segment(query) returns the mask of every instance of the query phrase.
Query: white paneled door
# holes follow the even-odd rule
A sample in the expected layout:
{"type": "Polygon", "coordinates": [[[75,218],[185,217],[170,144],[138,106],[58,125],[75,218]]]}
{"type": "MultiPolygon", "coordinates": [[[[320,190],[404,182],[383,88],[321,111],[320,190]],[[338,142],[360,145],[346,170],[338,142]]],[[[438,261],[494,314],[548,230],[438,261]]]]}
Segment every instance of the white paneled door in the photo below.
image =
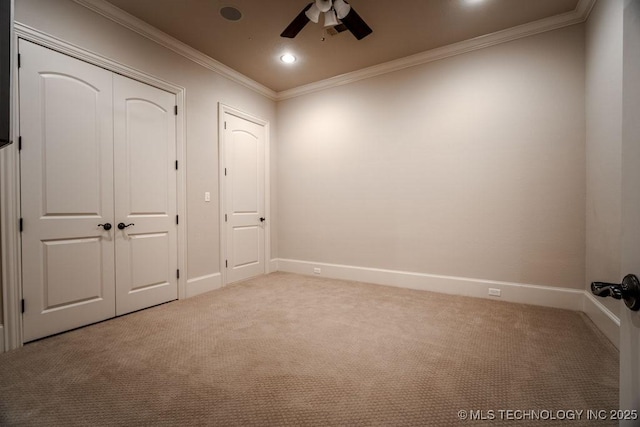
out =
{"type": "Polygon", "coordinates": [[[177,298],[176,196],[174,95],[127,79],[100,68],[20,39],[21,67],[19,71],[21,152],[22,279],[24,304],[23,329],[25,342],[177,298]],[[117,228],[121,222],[125,225],[136,223],[123,229],[117,228]]]}
{"type": "Polygon", "coordinates": [[[265,225],[265,128],[261,125],[227,112],[224,116],[224,131],[225,179],[224,186],[226,229],[226,282],[231,283],[265,273],[265,257],[264,253],[265,225]]]}
{"type": "Polygon", "coordinates": [[[174,116],[175,95],[115,74],[114,79],[114,151],[116,240],[116,314],[119,315],[177,298],[177,235],[175,114],[174,116]]]}
{"type": "Polygon", "coordinates": [[[24,317],[24,340],[28,341],[115,316],[114,259],[115,230],[98,225],[113,223],[113,146],[112,73],[24,41],[19,41],[22,63],[19,75],[20,94],[21,174],[21,207],[23,226],[22,240],[24,317]]]}

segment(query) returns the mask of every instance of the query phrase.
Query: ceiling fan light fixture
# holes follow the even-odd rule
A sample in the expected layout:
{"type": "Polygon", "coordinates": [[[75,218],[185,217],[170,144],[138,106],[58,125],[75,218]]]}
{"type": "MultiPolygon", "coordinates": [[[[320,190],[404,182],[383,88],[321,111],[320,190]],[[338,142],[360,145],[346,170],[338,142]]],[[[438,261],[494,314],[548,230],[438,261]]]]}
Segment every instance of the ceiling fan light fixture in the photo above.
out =
{"type": "Polygon", "coordinates": [[[338,19],[342,19],[346,17],[349,13],[351,10],[351,6],[343,0],[334,0],[333,5],[334,8],[338,19]]]}
{"type": "Polygon", "coordinates": [[[337,28],[336,33],[342,32],[345,28],[352,33],[357,40],[361,40],[373,32],[373,31],[348,2],[344,0],[313,0],[296,16],[280,35],[281,37],[290,38],[295,38],[302,29],[311,21],[318,22],[319,18],[319,12],[324,12],[324,23],[325,31],[337,28]]]}
{"type": "Polygon", "coordinates": [[[335,11],[333,9],[326,12],[325,11],[324,18],[324,27],[332,27],[338,25],[339,23],[337,19],[335,11]]]}
{"type": "Polygon", "coordinates": [[[331,9],[332,5],[332,1],[330,0],[316,0],[315,3],[317,8],[322,12],[327,12],[331,9]]]}
{"type": "Polygon", "coordinates": [[[319,23],[319,18],[321,11],[314,2],[310,7],[310,8],[305,11],[305,14],[309,20],[315,23],[319,23]]]}

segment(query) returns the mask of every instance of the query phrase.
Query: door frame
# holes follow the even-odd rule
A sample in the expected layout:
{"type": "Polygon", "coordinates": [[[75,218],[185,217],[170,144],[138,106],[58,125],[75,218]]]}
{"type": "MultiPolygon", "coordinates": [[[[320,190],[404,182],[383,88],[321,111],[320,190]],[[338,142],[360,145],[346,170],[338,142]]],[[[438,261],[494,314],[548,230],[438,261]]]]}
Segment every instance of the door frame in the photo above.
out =
{"type": "MultiPolygon", "coordinates": [[[[23,331],[21,310],[22,290],[21,265],[22,265],[21,240],[19,227],[20,209],[20,169],[19,152],[15,143],[0,151],[0,206],[1,266],[3,287],[2,291],[4,331],[4,351],[11,350],[23,346],[23,331]]],[[[18,22],[14,22],[14,35],[12,46],[14,52],[18,53],[18,40],[23,39],[110,71],[166,91],[175,95],[178,112],[176,119],[176,155],[179,166],[177,173],[177,214],[186,219],[186,136],[185,119],[186,89],[182,87],[82,48],[18,22]]],[[[177,238],[178,268],[184,271],[178,280],[178,299],[186,298],[186,220],[179,221],[177,238]]],[[[12,84],[12,111],[12,139],[17,142],[19,135],[19,125],[18,66],[17,61],[13,61],[12,73],[15,78],[12,84]]]]}
{"type": "Polygon", "coordinates": [[[271,218],[272,220],[270,202],[271,198],[270,183],[270,124],[268,120],[265,120],[219,102],[218,115],[218,162],[219,170],[218,189],[219,211],[220,255],[219,261],[221,278],[221,286],[228,285],[226,268],[224,267],[227,256],[227,232],[224,219],[226,210],[225,201],[225,175],[224,173],[225,163],[224,115],[227,113],[251,122],[263,127],[264,131],[264,205],[266,220],[264,226],[264,260],[265,274],[271,273],[271,218]]]}

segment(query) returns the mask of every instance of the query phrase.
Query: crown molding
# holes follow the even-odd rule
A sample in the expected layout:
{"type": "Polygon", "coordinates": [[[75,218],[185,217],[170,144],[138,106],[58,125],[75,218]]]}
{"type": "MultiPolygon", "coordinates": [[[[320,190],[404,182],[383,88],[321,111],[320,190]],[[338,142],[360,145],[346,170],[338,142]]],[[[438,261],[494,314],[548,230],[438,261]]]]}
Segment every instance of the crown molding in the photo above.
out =
{"type": "Polygon", "coordinates": [[[77,3],[143,36],[202,66],[250,89],[272,100],[280,101],[352,83],[369,78],[466,53],[507,42],[581,23],[587,20],[596,0],[580,0],[573,11],[492,33],[388,62],[283,91],[277,92],[263,85],[176,39],[111,4],[104,0],[72,0],[77,3]]]}
{"type": "Polygon", "coordinates": [[[588,19],[591,12],[597,0],[579,0],[578,5],[577,3],[575,11],[581,18],[582,16],[584,22],[588,19]]]}
{"type": "Polygon", "coordinates": [[[177,85],[152,75],[128,66],[124,64],[88,51],[77,45],[73,44],[29,26],[18,21],[14,21],[14,32],[18,38],[27,40],[89,63],[129,77],[147,84],[164,90],[173,93],[185,92],[186,88],[177,85]]]}
{"type": "Polygon", "coordinates": [[[277,93],[277,100],[280,101],[347,84],[411,67],[443,59],[526,37],[581,23],[587,20],[596,0],[580,0],[573,11],[532,22],[460,42],[423,52],[403,58],[376,65],[316,82],[283,91],[277,93]]]}
{"type": "Polygon", "coordinates": [[[255,81],[233,69],[210,57],[165,33],[104,0],[72,0],[77,3],[135,32],[184,57],[198,64],[262,95],[272,100],[277,100],[277,93],[273,90],[255,81]]]}

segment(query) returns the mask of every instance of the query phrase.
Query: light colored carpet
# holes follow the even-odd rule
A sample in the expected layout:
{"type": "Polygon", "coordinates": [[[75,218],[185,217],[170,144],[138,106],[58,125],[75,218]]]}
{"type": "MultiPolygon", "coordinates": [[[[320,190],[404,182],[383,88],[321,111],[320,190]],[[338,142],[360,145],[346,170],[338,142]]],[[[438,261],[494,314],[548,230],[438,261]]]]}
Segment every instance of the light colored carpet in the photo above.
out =
{"type": "MultiPolygon", "coordinates": [[[[0,356],[0,425],[240,425],[244,426],[369,425],[496,425],[492,422],[459,421],[459,410],[492,410],[499,421],[499,410],[568,410],[613,409],[618,407],[618,352],[584,315],[576,312],[281,273],[274,273],[186,300],[170,303],[26,345],[21,349],[0,356]]],[[[567,425],[560,421],[528,422],[510,420],[498,425],[567,425]]],[[[584,414],[581,421],[571,425],[587,425],[584,414]]]]}

